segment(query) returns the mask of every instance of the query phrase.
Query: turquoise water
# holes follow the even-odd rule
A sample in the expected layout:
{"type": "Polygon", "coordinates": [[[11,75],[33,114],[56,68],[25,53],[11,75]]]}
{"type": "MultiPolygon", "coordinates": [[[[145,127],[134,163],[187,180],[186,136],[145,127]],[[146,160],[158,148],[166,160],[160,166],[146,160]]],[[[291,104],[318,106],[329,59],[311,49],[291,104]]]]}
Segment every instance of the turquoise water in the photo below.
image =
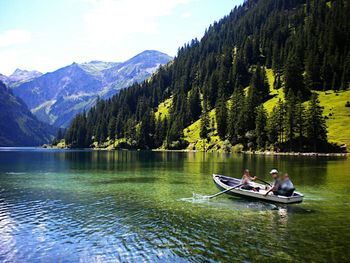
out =
{"type": "Polygon", "coordinates": [[[313,157],[232,155],[200,153],[141,152],[121,151],[117,152],[51,150],[27,148],[0,148],[0,262],[218,262],[347,262],[350,256],[350,161],[348,157],[313,157]],[[305,195],[304,203],[295,205],[276,205],[223,195],[211,200],[192,199],[193,194],[206,195],[218,192],[211,179],[212,172],[238,177],[246,167],[262,179],[269,180],[268,170],[276,167],[283,172],[288,171],[297,189],[305,195]]]}

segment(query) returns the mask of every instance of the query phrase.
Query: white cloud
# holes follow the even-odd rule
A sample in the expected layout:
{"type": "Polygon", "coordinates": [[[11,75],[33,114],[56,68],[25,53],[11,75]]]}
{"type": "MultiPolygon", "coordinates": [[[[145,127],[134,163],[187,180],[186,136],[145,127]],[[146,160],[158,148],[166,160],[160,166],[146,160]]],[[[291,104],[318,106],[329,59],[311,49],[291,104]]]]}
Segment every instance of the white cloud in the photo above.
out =
{"type": "Polygon", "coordinates": [[[192,15],[190,12],[185,12],[181,14],[181,17],[184,19],[190,18],[192,15]]]}
{"type": "Polygon", "coordinates": [[[14,46],[15,45],[27,43],[31,40],[31,34],[29,31],[18,29],[14,29],[10,30],[7,30],[0,33],[0,46],[1,48],[14,46]]]}
{"type": "Polygon", "coordinates": [[[124,38],[135,33],[150,34],[158,34],[158,29],[157,18],[164,16],[170,15],[177,6],[188,3],[193,0],[108,0],[83,0],[91,5],[91,8],[88,13],[84,16],[86,28],[86,32],[90,43],[96,43],[94,44],[105,43],[116,44],[124,38]]]}

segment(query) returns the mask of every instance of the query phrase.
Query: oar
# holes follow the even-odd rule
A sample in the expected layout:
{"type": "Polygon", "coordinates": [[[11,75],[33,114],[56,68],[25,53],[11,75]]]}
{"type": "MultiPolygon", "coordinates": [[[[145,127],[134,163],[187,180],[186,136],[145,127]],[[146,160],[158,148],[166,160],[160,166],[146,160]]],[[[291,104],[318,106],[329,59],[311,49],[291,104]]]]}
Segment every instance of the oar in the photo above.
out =
{"type": "Polygon", "coordinates": [[[230,188],[218,193],[214,194],[215,195],[206,196],[206,198],[210,199],[220,195],[234,189],[243,185],[244,184],[241,184],[237,185],[233,187],[230,188]]]}
{"type": "Polygon", "coordinates": [[[256,180],[260,181],[270,186],[273,186],[271,184],[263,180],[256,177],[256,180]]]}

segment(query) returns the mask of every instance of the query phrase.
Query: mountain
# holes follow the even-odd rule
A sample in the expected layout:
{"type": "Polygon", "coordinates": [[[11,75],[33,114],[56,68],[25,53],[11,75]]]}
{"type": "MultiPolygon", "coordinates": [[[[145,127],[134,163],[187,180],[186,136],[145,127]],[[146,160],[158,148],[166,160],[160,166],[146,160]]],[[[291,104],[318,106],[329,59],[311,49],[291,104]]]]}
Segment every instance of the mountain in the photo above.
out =
{"type": "Polygon", "coordinates": [[[151,76],[159,67],[159,66],[167,64],[172,58],[165,54],[157,51],[147,50],[135,56],[127,61],[123,63],[119,63],[103,71],[104,76],[104,80],[111,88],[104,91],[102,98],[107,98],[115,94],[115,90],[120,90],[121,87],[127,87],[136,82],[141,82],[151,76]]]}
{"type": "Polygon", "coordinates": [[[6,82],[6,83],[8,87],[13,88],[18,86],[23,83],[27,82],[38,77],[42,75],[42,73],[38,71],[35,70],[31,71],[26,70],[16,69],[11,75],[7,77],[6,82]]]}
{"type": "Polygon", "coordinates": [[[0,74],[0,81],[4,83],[7,87],[12,88],[19,86],[19,85],[32,80],[42,75],[42,73],[41,72],[34,70],[32,71],[17,69],[9,76],[6,76],[2,74],[0,74]]]}
{"type": "Polygon", "coordinates": [[[0,146],[38,146],[50,142],[54,138],[55,131],[52,127],[37,120],[35,116],[31,113],[23,101],[15,97],[10,89],[8,89],[4,83],[0,82],[0,146]]]}
{"type": "Polygon", "coordinates": [[[350,109],[347,102],[350,98],[350,23],[349,17],[350,5],[348,0],[327,1],[323,0],[291,0],[287,1],[267,0],[247,0],[240,6],[236,7],[224,18],[210,26],[201,40],[194,39],[180,49],[173,61],[161,69],[150,79],[140,84],[135,84],[106,101],[101,101],[86,114],[80,114],[74,119],[65,136],[66,142],[73,147],[82,146],[149,148],[216,150],[230,151],[235,149],[293,151],[336,151],[338,147],[328,142],[342,143],[344,148],[349,141],[350,109]]]}
{"type": "Polygon", "coordinates": [[[135,82],[140,82],[151,76],[157,69],[161,65],[168,63],[171,59],[171,57],[161,52],[148,50],[141,53],[125,62],[120,63],[97,61],[93,61],[81,64],[75,63],[50,73],[42,75],[30,81],[17,86],[13,88],[14,94],[22,99],[37,118],[42,121],[58,127],[67,127],[74,116],[80,112],[89,110],[95,103],[98,98],[102,98],[106,99],[115,94],[121,89],[126,87],[135,82]]]}
{"type": "Polygon", "coordinates": [[[6,83],[8,78],[8,77],[2,74],[0,74],[0,81],[4,83],[6,83]]]}

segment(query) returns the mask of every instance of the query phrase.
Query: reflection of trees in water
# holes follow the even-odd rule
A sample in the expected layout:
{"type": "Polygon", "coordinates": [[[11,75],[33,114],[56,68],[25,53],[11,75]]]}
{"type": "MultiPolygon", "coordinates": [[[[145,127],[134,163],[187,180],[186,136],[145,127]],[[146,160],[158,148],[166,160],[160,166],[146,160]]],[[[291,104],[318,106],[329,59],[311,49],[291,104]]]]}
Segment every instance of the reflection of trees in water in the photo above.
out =
{"type": "Polygon", "coordinates": [[[75,151],[70,152],[68,150],[64,155],[65,160],[69,161],[71,169],[92,169],[109,171],[108,170],[128,171],[137,170],[141,168],[147,169],[154,168],[167,168],[171,169],[176,167],[179,168],[186,158],[186,153],[162,152],[138,151],[87,151],[83,152],[75,151]]]}
{"type": "Polygon", "coordinates": [[[86,169],[106,171],[111,170],[121,170],[119,171],[128,170],[132,170],[133,168],[137,168],[140,164],[139,157],[139,153],[136,152],[126,151],[73,151],[72,152],[68,151],[64,153],[64,159],[70,163],[70,169],[75,170],[88,170],[86,169]]]}
{"type": "Polygon", "coordinates": [[[298,185],[307,185],[324,184],[328,172],[329,160],[321,157],[317,158],[298,156],[283,156],[261,155],[211,155],[207,158],[206,163],[202,163],[202,172],[210,172],[224,174],[230,176],[237,177],[241,177],[244,169],[249,169],[253,175],[255,175],[264,180],[269,181],[273,181],[269,173],[272,168],[277,168],[280,172],[282,174],[286,172],[290,175],[294,183],[298,185]]]}
{"type": "Polygon", "coordinates": [[[120,172],[123,171],[135,171],[153,169],[158,171],[162,171],[166,170],[176,172],[182,172],[197,178],[215,173],[223,174],[234,177],[241,177],[244,169],[250,169],[253,175],[265,180],[272,181],[269,172],[272,168],[277,168],[281,174],[288,172],[291,177],[293,182],[298,185],[320,185],[325,183],[326,177],[330,167],[334,161],[338,162],[340,158],[328,157],[283,156],[238,154],[207,153],[179,152],[117,151],[89,151],[83,152],[75,151],[69,152],[55,153],[57,159],[69,160],[71,170],[96,170],[120,172]]]}
{"type": "Polygon", "coordinates": [[[24,150],[22,151],[16,151],[0,152],[0,172],[13,172],[17,173],[28,172],[43,172],[41,171],[50,172],[64,171],[67,167],[67,164],[62,157],[64,156],[64,152],[54,151],[51,152],[47,151],[42,151],[24,150]]]}

